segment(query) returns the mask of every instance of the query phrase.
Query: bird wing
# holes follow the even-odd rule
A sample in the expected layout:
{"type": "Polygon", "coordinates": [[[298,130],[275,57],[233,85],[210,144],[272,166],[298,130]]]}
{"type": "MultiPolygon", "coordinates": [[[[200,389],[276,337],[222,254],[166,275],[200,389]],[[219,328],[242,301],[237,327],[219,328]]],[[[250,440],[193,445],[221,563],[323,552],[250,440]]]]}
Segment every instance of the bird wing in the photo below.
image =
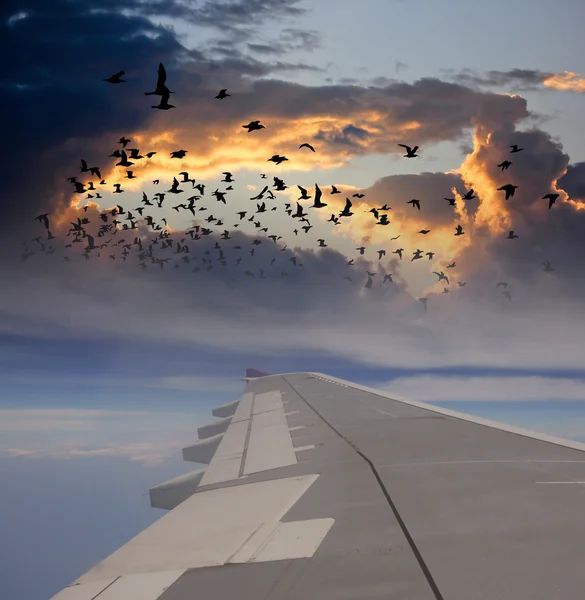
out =
{"type": "Polygon", "coordinates": [[[160,86],[164,86],[166,81],[167,76],[166,71],[162,63],[159,63],[158,72],[157,88],[160,86]]]}

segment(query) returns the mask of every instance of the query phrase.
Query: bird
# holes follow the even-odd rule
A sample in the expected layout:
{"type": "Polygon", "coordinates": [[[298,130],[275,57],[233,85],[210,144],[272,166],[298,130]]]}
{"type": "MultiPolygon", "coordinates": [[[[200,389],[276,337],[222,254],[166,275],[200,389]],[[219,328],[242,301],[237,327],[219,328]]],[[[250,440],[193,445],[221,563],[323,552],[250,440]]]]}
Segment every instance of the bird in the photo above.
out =
{"type": "Polygon", "coordinates": [[[339,216],[342,217],[348,217],[353,215],[354,213],[351,212],[352,203],[346,196],[346,203],[344,209],[340,212],[339,216]]]}
{"type": "Polygon", "coordinates": [[[49,222],[48,217],[49,213],[44,213],[46,214],[41,214],[36,217],[35,216],[35,220],[39,220],[38,221],[43,223],[46,229],[48,230],[49,226],[49,222]]]}
{"type": "Polygon", "coordinates": [[[429,233],[431,231],[427,229],[423,229],[418,232],[419,234],[423,234],[425,235],[429,233]]]}
{"type": "Polygon", "coordinates": [[[305,200],[310,198],[311,197],[307,194],[307,190],[301,186],[299,185],[296,186],[301,190],[301,195],[298,199],[300,200],[301,199],[305,200]]]}
{"type": "Polygon", "coordinates": [[[332,184],[332,191],[330,192],[333,196],[333,194],[337,194],[341,193],[334,184],[333,186],[332,184]]]}
{"type": "Polygon", "coordinates": [[[289,158],[275,154],[270,158],[266,160],[269,161],[279,164],[284,161],[287,161],[288,159],[289,158]]]}
{"type": "Polygon", "coordinates": [[[506,170],[513,164],[511,161],[505,160],[503,162],[497,165],[497,166],[501,168],[502,171],[506,170]]]}
{"type": "Polygon", "coordinates": [[[496,285],[496,289],[501,288],[499,287],[507,288],[508,283],[506,282],[498,282],[496,285]]]}
{"type": "Polygon", "coordinates": [[[542,199],[548,199],[549,201],[549,211],[558,198],[560,194],[556,193],[549,193],[542,197],[542,199]]]}
{"type": "Polygon", "coordinates": [[[255,130],[259,130],[265,128],[265,126],[260,124],[260,120],[255,120],[257,121],[252,121],[248,124],[246,125],[242,125],[243,128],[247,128],[248,129],[248,133],[255,130]]]}
{"type": "Polygon", "coordinates": [[[509,198],[514,196],[514,192],[519,187],[511,184],[507,184],[498,188],[496,189],[499,191],[505,191],[506,195],[505,200],[507,201],[509,198]]]}
{"type": "Polygon", "coordinates": [[[231,96],[231,94],[227,94],[227,89],[221,89],[217,95],[215,97],[216,99],[220,99],[220,100],[231,96]]]}
{"type": "Polygon", "coordinates": [[[520,237],[514,233],[514,230],[510,230],[506,239],[514,239],[520,237]]]}
{"type": "Polygon", "coordinates": [[[476,197],[474,194],[474,190],[472,187],[470,190],[463,195],[462,196],[463,199],[466,200],[470,200],[476,198],[476,197]]]}
{"type": "Polygon", "coordinates": [[[162,63],[159,63],[158,72],[158,77],[156,87],[154,91],[150,92],[145,92],[145,95],[155,95],[166,96],[168,101],[169,94],[173,93],[166,86],[166,80],[167,76],[166,71],[162,63]]]}
{"type": "Polygon", "coordinates": [[[171,152],[170,157],[173,158],[177,158],[181,159],[184,158],[184,157],[188,151],[186,150],[178,150],[180,151],[175,151],[171,152]]]}
{"type": "Polygon", "coordinates": [[[314,203],[311,208],[321,208],[327,206],[327,203],[325,203],[321,202],[322,192],[317,184],[315,184],[315,198],[314,203]]]}
{"type": "Polygon", "coordinates": [[[413,254],[414,255],[412,259],[411,258],[411,262],[417,259],[421,259],[422,257],[422,250],[417,249],[413,254]]]}
{"type": "Polygon", "coordinates": [[[448,201],[450,206],[456,206],[456,199],[454,198],[444,198],[444,200],[448,201]]]}
{"type": "Polygon", "coordinates": [[[443,271],[439,271],[441,272],[433,272],[434,274],[438,276],[438,280],[439,282],[443,280],[447,282],[447,284],[449,284],[449,280],[447,276],[445,275],[443,271]]]}
{"type": "Polygon", "coordinates": [[[420,210],[420,201],[416,199],[412,199],[412,200],[406,202],[409,204],[411,204],[419,210],[420,210]]]}
{"type": "Polygon", "coordinates": [[[121,70],[110,77],[109,78],[102,80],[113,84],[116,84],[124,82],[126,81],[120,78],[124,75],[125,75],[125,71],[121,70]]]}
{"type": "Polygon", "coordinates": [[[454,236],[459,236],[464,234],[463,230],[461,225],[457,225],[456,228],[456,234],[455,232],[454,236]]]}
{"type": "Polygon", "coordinates": [[[310,148],[309,149],[313,152],[315,152],[315,150],[313,146],[307,143],[304,143],[300,145],[299,148],[300,149],[304,147],[310,148]]]}
{"type": "MultiPolygon", "coordinates": [[[[161,99],[159,105],[153,105],[152,108],[163,110],[167,110],[172,108],[176,108],[176,106],[169,104],[168,101],[170,97],[170,92],[167,91],[167,92],[161,95],[161,99]]],[[[162,263],[161,266],[162,268],[162,263]]]]}
{"type": "Polygon", "coordinates": [[[515,153],[519,152],[523,150],[523,148],[520,148],[516,145],[510,145],[511,151],[511,153],[515,153]]]}
{"type": "Polygon", "coordinates": [[[417,157],[416,151],[419,149],[419,146],[415,146],[412,148],[406,145],[402,144],[398,144],[398,146],[405,148],[407,153],[407,154],[403,156],[409,158],[417,157]]]}

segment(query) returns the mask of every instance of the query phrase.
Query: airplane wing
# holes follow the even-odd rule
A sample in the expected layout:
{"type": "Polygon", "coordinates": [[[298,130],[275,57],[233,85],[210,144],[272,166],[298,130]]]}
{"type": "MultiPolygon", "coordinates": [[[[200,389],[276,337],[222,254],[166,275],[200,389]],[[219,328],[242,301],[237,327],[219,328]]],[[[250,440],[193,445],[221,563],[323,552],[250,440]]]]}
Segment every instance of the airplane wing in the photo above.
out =
{"type": "Polygon", "coordinates": [[[474,599],[577,600],[585,588],[585,520],[583,516],[585,473],[585,444],[568,441],[409,400],[323,374],[307,372],[271,375],[248,369],[245,391],[239,400],[214,409],[216,421],[199,429],[199,442],[183,450],[183,458],[208,466],[163,483],[150,490],[151,505],[169,510],[166,514],[56,595],[52,600],[285,600],[470,600],[474,599]]]}

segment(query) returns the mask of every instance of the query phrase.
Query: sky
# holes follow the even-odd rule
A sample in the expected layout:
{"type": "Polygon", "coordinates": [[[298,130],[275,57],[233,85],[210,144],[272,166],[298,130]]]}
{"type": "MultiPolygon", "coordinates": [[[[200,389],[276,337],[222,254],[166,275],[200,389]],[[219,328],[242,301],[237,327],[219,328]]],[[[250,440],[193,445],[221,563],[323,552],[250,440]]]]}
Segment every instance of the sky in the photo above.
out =
{"type": "Polygon", "coordinates": [[[585,95],[585,43],[581,34],[585,6],[578,1],[382,0],[166,0],[9,0],[0,6],[0,50],[11,59],[2,65],[3,141],[0,255],[0,477],[13,492],[1,499],[2,538],[11,542],[0,564],[0,597],[26,599],[49,597],[161,515],[148,507],[148,487],[195,467],[180,462],[180,448],[195,441],[197,427],[209,421],[212,407],[239,397],[246,366],[270,372],[317,371],[414,398],[575,439],[585,439],[584,318],[585,143],[582,130],[585,95]],[[164,63],[172,110],[154,110],[158,64],[164,63]],[[130,167],[116,166],[122,135],[143,156],[130,167]],[[304,187],[311,199],[299,200],[312,228],[285,212],[287,202],[294,212],[301,191],[304,187]],[[136,230],[122,230],[133,221],[110,212],[118,204],[135,215],[136,230]],[[370,210],[387,204],[390,224],[384,227],[370,210]],[[349,197],[354,215],[330,222],[343,208],[349,197]],[[170,189],[183,170],[193,182],[180,183],[176,196],[170,189]],[[408,159],[400,145],[419,146],[418,157],[408,159]],[[249,133],[241,126],[255,119],[266,127],[249,133]],[[317,184],[327,207],[312,208],[317,184]],[[518,186],[510,199],[496,189],[507,184],[518,186]],[[138,216],[137,206],[153,218],[157,231],[138,216]],[[82,162],[99,168],[101,178],[81,170],[82,162]],[[123,69],[124,84],[103,81],[123,69]],[[194,214],[179,206],[195,194],[194,214]],[[267,161],[274,154],[287,157],[280,165],[267,161]],[[559,194],[551,209],[543,195],[559,194]],[[231,95],[221,100],[214,98],[222,87],[231,95]],[[69,177],[86,185],[78,194],[69,177]],[[47,213],[49,229],[34,217],[47,213]],[[225,190],[225,205],[211,194],[225,190]],[[171,158],[172,151],[187,150],[184,158],[171,158]],[[160,209],[154,194],[166,193],[160,209]],[[421,211],[406,202],[419,198],[421,211]]]}

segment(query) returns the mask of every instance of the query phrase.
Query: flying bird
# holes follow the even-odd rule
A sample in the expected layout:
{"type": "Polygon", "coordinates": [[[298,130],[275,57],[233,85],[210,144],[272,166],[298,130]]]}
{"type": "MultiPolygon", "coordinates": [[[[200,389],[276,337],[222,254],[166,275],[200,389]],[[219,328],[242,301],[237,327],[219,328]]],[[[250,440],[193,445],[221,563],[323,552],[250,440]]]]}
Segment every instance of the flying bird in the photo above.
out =
{"type": "Polygon", "coordinates": [[[497,165],[497,166],[501,168],[502,171],[506,170],[513,164],[511,161],[505,160],[503,162],[497,165]]]}
{"type": "Polygon", "coordinates": [[[412,200],[406,202],[409,204],[411,204],[419,210],[421,210],[420,207],[420,201],[416,199],[412,199],[412,200]]]}
{"type": "Polygon", "coordinates": [[[40,222],[42,222],[47,230],[49,229],[49,222],[48,217],[49,213],[44,213],[46,214],[41,214],[34,218],[40,222]]]}
{"type": "Polygon", "coordinates": [[[265,126],[260,124],[260,120],[255,120],[257,121],[252,121],[248,124],[246,125],[242,125],[243,128],[247,128],[248,129],[248,133],[255,130],[259,130],[265,128],[265,126]]]}
{"type": "Polygon", "coordinates": [[[405,148],[407,153],[407,154],[403,156],[409,158],[417,157],[416,151],[419,149],[419,146],[415,146],[412,148],[409,146],[402,144],[398,144],[398,146],[405,148]]]}
{"type": "Polygon", "coordinates": [[[231,96],[231,94],[227,94],[227,89],[221,89],[217,95],[215,97],[216,99],[220,99],[220,100],[231,96]]]}
{"type": "Polygon", "coordinates": [[[548,199],[549,201],[549,210],[551,209],[553,205],[556,201],[558,199],[559,195],[558,193],[549,193],[542,197],[542,199],[548,199]]]}
{"type": "Polygon", "coordinates": [[[505,200],[507,201],[509,198],[514,196],[514,192],[519,187],[511,184],[507,184],[499,188],[496,189],[499,191],[505,191],[506,195],[505,200]]]}
{"type": "Polygon", "coordinates": [[[519,237],[519,236],[514,233],[514,230],[510,230],[506,239],[515,239],[519,237]]]}
{"type": "Polygon", "coordinates": [[[275,154],[270,158],[266,160],[269,161],[279,164],[284,161],[288,161],[288,158],[275,154]]]}
{"type": "Polygon", "coordinates": [[[121,83],[126,81],[120,78],[125,74],[125,70],[121,70],[110,77],[106,79],[102,80],[104,81],[116,84],[121,83]]]}
{"type": "MultiPolygon", "coordinates": [[[[161,95],[161,99],[159,103],[159,105],[153,105],[152,108],[163,110],[167,110],[172,108],[176,108],[176,106],[169,104],[168,101],[170,97],[171,92],[167,91],[167,92],[161,95]]],[[[162,264],[161,262],[161,266],[162,268],[162,264]]]]}
{"type": "Polygon", "coordinates": [[[166,86],[166,80],[167,76],[166,71],[162,63],[159,63],[158,72],[158,77],[156,87],[154,91],[150,92],[145,92],[145,95],[153,95],[166,96],[168,101],[169,94],[173,93],[166,86]]]}
{"type": "Polygon", "coordinates": [[[315,152],[315,150],[313,146],[307,143],[304,143],[300,145],[299,148],[300,149],[304,147],[310,148],[309,149],[313,152],[315,152]]]}
{"type": "Polygon", "coordinates": [[[523,148],[520,148],[516,145],[510,145],[511,151],[511,153],[515,153],[519,152],[523,150],[523,148]]]}
{"type": "Polygon", "coordinates": [[[464,234],[463,230],[461,225],[457,225],[456,228],[456,234],[455,232],[454,236],[459,236],[464,234]]]}

